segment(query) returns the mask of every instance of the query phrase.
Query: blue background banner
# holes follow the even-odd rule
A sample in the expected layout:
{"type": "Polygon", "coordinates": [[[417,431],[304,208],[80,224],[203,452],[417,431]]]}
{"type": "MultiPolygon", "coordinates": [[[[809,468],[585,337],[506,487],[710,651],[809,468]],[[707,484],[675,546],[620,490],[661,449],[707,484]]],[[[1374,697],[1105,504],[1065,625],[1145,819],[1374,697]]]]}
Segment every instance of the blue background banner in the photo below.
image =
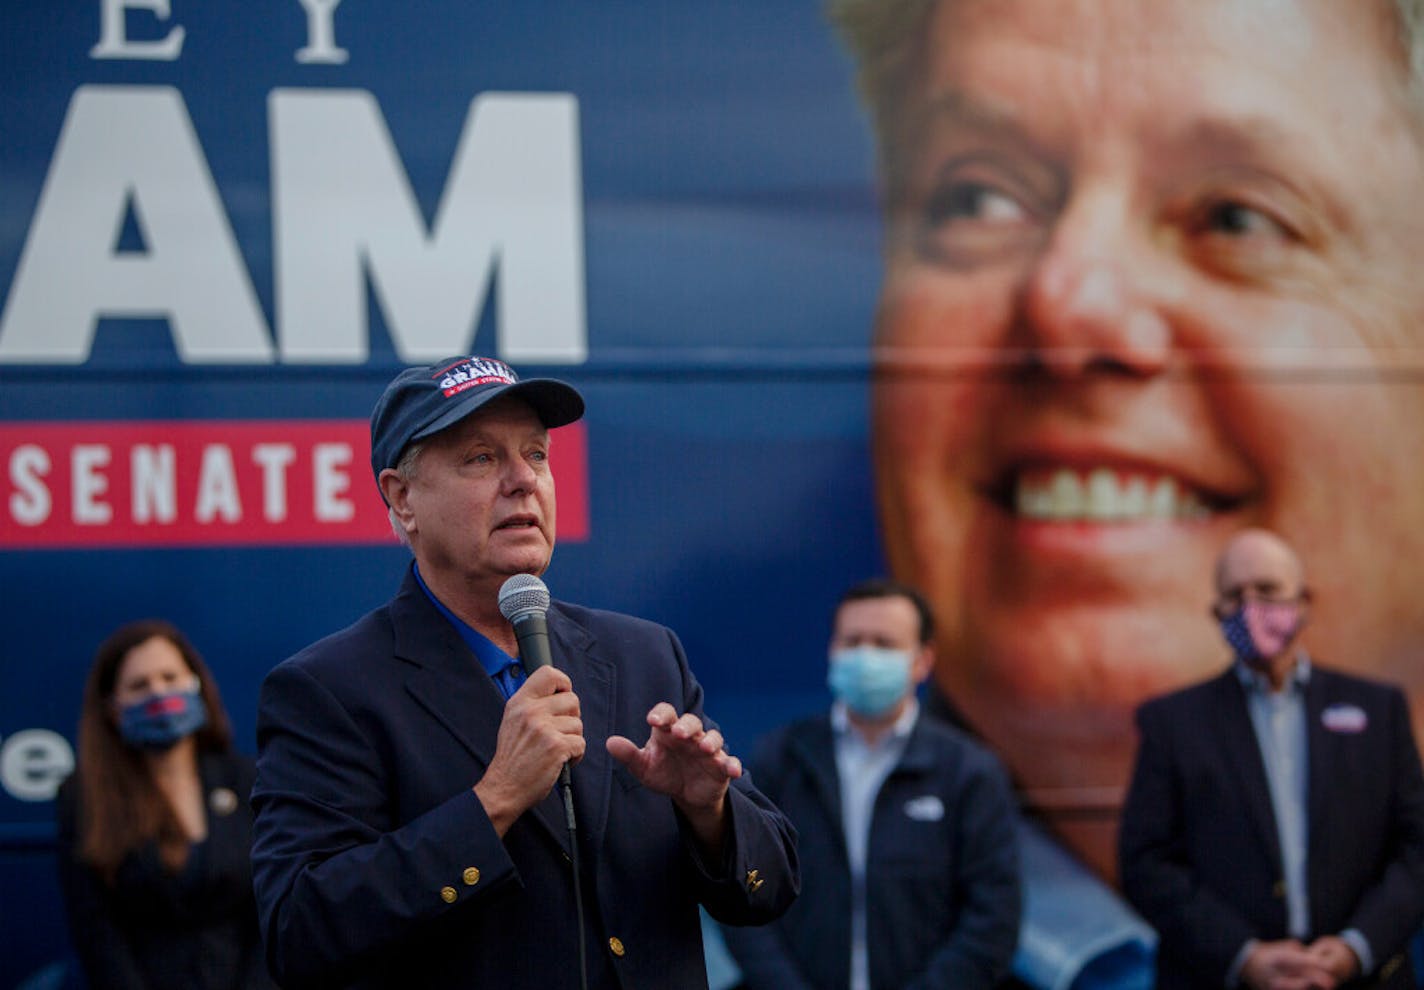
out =
{"type": "MultiPolygon", "coordinates": [[[[273,117],[280,95],[373,101],[432,244],[462,137],[478,149],[470,106],[484,94],[568,94],[576,110],[576,196],[583,278],[565,301],[583,316],[583,355],[520,360],[521,336],[499,316],[519,255],[447,279],[489,280],[475,321],[437,338],[508,359],[522,371],[570,379],[587,395],[590,539],[560,546],[547,580],[557,597],[652,617],[677,629],[735,747],[785,717],[823,705],[824,632],[833,599],[845,584],[879,569],[866,430],[870,326],[879,270],[871,140],[853,94],[850,65],[812,0],[702,4],[521,2],[338,4],[324,44],[300,2],[132,4],[7,4],[0,16],[0,422],[263,419],[364,419],[384,383],[412,356],[398,348],[421,320],[387,311],[401,263],[420,264],[395,233],[384,256],[378,218],[362,249],[361,326],[313,330],[366,344],[365,356],[291,356],[280,305],[282,225],[301,223],[279,203],[273,117]],[[201,321],[203,294],[249,285],[268,356],[196,357],[184,349],[215,332],[201,321]],[[209,172],[215,200],[238,253],[233,264],[194,223],[191,244],[164,225],[195,162],[209,172]],[[118,114],[80,134],[77,105],[88,96],[160,103],[187,116],[196,145],[175,144],[163,117],[118,114]],[[190,273],[199,284],[133,288],[123,261],[190,273]],[[61,188],[60,146],[72,142],[79,185],[61,188]],[[74,203],[75,187],[121,190],[99,205],[74,203]],[[71,219],[41,232],[42,194],[71,219]],[[93,333],[60,306],[77,298],[93,312],[93,333]],[[117,303],[123,291],[149,292],[148,309],[117,303]],[[328,61],[300,62],[308,46],[328,61]]],[[[188,632],[217,674],[243,750],[252,752],[255,697],[263,673],[286,656],[382,602],[397,586],[408,554],[392,545],[11,550],[0,553],[0,616],[7,633],[0,668],[0,901],[0,986],[10,986],[67,950],[51,857],[53,803],[41,798],[67,764],[51,732],[72,743],[84,673],[101,638],[124,621],[162,615],[188,632]]],[[[378,498],[358,455],[352,497],[378,498]]],[[[5,506],[18,496],[11,465],[3,466],[5,506]]],[[[495,238],[516,238],[523,201],[495,238]]],[[[6,510],[0,528],[22,525],[6,510]]]]}

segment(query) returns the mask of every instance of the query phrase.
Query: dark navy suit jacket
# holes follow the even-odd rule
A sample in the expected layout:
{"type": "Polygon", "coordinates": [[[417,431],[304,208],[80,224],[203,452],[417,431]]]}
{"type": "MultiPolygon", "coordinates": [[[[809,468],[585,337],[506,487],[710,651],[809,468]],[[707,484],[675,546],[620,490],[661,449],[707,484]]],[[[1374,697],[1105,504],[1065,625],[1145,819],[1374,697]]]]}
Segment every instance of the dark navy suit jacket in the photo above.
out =
{"type": "MultiPolygon", "coordinates": [[[[577,925],[567,833],[557,791],[498,837],[472,790],[494,755],[504,699],[453,627],[440,615],[409,574],[393,601],[276,667],[264,681],[259,704],[253,876],[269,963],[283,987],[578,988],[577,925]]],[[[702,715],[702,693],[672,632],[647,621],[555,602],[547,615],[554,661],[570,677],[581,704],[588,753],[572,772],[579,835],[592,987],[705,987],[698,904],[730,923],[762,923],[782,913],[797,891],[794,830],[744,776],[729,791],[733,829],[721,863],[703,863],[670,799],[645,789],[603,748],[607,736],[621,733],[641,744],[647,737],[646,713],[659,701],[702,715]]]]}
{"type": "MultiPolygon", "coordinates": [[[[871,985],[875,988],[988,988],[1008,973],[1021,917],[1014,802],[1007,778],[994,756],[963,734],[921,714],[901,756],[874,800],[867,861],[867,943],[871,985]]],[[[726,930],[726,939],[750,990],[833,990],[848,987],[850,966],[851,880],[842,822],[840,791],[830,719],[824,715],[783,726],[760,746],[753,764],[759,783],[799,830],[803,875],[802,895],[780,920],[759,929],[726,930]]]]}
{"type": "MultiPolygon", "coordinates": [[[[1121,877],[1126,895],[1160,933],[1159,987],[1220,987],[1234,958],[1248,938],[1271,940],[1287,938],[1287,910],[1278,835],[1264,767],[1239,678],[1231,669],[1218,678],[1149,702],[1139,709],[1140,748],[1120,827],[1121,877]]],[[[1377,960],[1376,979],[1388,986],[1412,987],[1412,970],[1402,953],[1424,917],[1424,784],[1404,696],[1398,689],[1313,666],[1306,692],[1308,727],[1308,889],[1312,938],[1355,927],[1365,935],[1377,960]]]]}

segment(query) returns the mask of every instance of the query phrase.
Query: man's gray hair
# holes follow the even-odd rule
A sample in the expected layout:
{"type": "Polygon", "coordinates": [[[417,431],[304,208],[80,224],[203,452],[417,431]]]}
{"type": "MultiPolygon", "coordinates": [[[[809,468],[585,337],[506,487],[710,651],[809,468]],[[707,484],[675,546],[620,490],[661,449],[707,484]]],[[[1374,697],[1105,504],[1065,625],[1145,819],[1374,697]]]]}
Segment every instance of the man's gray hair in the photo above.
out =
{"type": "Polygon", "coordinates": [[[1393,0],[1399,20],[1401,42],[1407,52],[1410,69],[1410,84],[1411,92],[1417,102],[1421,102],[1421,94],[1424,94],[1424,0],[1393,0]]]}
{"type": "MultiPolygon", "coordinates": [[[[857,84],[862,100],[868,105],[876,133],[882,174],[890,181],[889,151],[896,147],[895,110],[910,82],[908,74],[915,71],[916,41],[924,35],[925,20],[939,3],[952,3],[956,0],[827,0],[828,14],[857,63],[857,84]]],[[[1409,65],[1409,90],[1417,109],[1424,108],[1424,0],[1385,0],[1395,13],[1401,55],[1409,65]]]]}

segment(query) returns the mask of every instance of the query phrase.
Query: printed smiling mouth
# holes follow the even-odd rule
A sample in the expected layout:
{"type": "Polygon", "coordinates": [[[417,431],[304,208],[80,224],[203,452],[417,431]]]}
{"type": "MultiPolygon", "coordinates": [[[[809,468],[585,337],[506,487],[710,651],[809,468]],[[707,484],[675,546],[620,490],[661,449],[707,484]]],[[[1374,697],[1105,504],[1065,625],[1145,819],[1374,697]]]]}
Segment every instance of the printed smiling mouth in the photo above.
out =
{"type": "Polygon", "coordinates": [[[1200,490],[1173,476],[1154,472],[1098,467],[1086,469],[1058,467],[1021,469],[1010,472],[988,492],[990,498],[1004,510],[1024,520],[1048,522],[1130,523],[1153,520],[1198,521],[1235,508],[1240,500],[1200,490]]]}

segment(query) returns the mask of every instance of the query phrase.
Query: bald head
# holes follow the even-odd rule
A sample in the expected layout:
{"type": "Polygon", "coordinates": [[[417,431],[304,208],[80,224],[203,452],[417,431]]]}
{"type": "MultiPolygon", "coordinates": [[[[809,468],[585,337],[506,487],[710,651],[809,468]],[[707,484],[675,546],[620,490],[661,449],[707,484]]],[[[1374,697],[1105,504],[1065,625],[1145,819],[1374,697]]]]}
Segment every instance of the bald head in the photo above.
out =
{"type": "Polygon", "coordinates": [[[1262,529],[1249,529],[1236,534],[1228,543],[1218,558],[1215,577],[1218,600],[1224,600],[1256,597],[1272,600],[1295,599],[1305,592],[1304,566],[1291,546],[1275,533],[1262,529]]]}

